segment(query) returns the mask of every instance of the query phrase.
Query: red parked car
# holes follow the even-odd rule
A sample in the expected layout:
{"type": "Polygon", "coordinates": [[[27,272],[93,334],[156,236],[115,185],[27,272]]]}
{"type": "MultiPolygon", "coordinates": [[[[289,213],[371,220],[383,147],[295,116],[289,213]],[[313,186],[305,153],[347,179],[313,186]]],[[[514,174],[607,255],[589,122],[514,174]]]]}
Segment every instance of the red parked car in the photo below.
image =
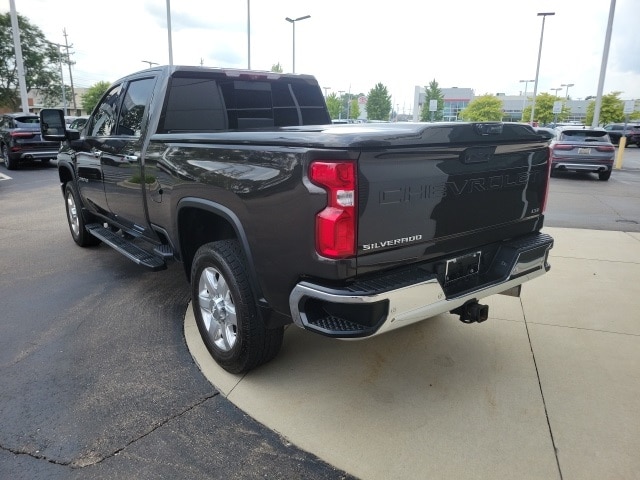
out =
{"type": "Polygon", "coordinates": [[[60,146],[60,142],[46,141],[41,138],[39,117],[35,114],[25,113],[9,113],[0,115],[0,151],[3,163],[8,170],[16,169],[20,162],[36,159],[46,161],[56,158],[60,146]]]}

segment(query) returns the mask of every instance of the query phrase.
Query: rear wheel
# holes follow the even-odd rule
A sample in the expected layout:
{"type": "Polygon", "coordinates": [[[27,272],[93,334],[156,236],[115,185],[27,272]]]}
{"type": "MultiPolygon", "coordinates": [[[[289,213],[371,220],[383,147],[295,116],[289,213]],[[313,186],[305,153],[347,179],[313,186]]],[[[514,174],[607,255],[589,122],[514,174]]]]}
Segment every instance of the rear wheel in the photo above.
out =
{"type": "Polygon", "coordinates": [[[81,201],[74,185],[72,182],[68,182],[65,187],[65,204],[68,223],[72,237],[76,244],[82,247],[94,246],[100,243],[100,240],[95,237],[88,232],[85,227],[86,223],[82,213],[81,201]]]}
{"type": "Polygon", "coordinates": [[[611,176],[611,170],[609,170],[605,172],[598,172],[599,180],[604,181],[608,181],[611,176]]]}
{"type": "Polygon", "coordinates": [[[242,252],[238,242],[233,240],[225,240],[206,244],[199,248],[194,258],[191,277],[192,297],[193,308],[198,329],[207,348],[216,362],[223,368],[232,373],[241,373],[246,372],[273,359],[281,348],[284,331],[283,327],[272,329],[266,328],[255,303],[242,252]]]}
{"type": "Polygon", "coordinates": [[[0,148],[1,152],[2,159],[5,166],[8,170],[14,170],[17,166],[17,161],[13,159],[10,158],[8,149],[6,145],[2,144],[0,148]]]}

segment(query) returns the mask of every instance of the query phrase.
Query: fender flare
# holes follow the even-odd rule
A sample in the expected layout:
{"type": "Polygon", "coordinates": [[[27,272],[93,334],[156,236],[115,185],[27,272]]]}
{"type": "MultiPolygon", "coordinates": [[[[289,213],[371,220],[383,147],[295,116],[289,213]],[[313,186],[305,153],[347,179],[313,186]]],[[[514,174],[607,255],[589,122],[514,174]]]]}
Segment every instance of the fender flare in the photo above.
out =
{"type": "MultiPolygon", "coordinates": [[[[196,197],[184,197],[178,201],[174,218],[174,230],[177,234],[177,244],[179,249],[182,249],[178,225],[180,215],[180,211],[186,208],[194,208],[206,211],[221,217],[225,219],[235,231],[236,237],[240,243],[247,262],[246,266],[255,294],[258,306],[262,308],[269,308],[268,303],[264,297],[254,266],[255,265],[246,233],[238,216],[232,210],[225,206],[216,202],[196,197]]],[[[186,272],[189,278],[190,280],[190,273],[186,272]]]]}

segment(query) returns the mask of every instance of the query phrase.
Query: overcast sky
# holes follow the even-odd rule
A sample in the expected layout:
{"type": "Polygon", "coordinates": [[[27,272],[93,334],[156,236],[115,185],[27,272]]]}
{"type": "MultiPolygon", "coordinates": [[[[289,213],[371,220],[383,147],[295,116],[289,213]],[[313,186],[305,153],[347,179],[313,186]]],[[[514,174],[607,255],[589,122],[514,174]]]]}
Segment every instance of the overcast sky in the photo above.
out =
{"type": "MultiPolygon", "coordinates": [[[[378,83],[384,83],[401,113],[412,111],[415,85],[425,86],[434,78],[441,87],[472,87],[476,95],[501,93],[517,95],[524,91],[522,80],[535,78],[542,21],[537,12],[555,12],[555,16],[546,17],[538,90],[539,94],[572,82],[568,96],[581,99],[597,92],[611,0],[395,0],[388,2],[357,0],[250,0],[250,52],[252,69],[268,70],[278,61],[287,73],[292,70],[292,26],[284,17],[312,16],[296,24],[296,72],[313,74],[329,92],[366,93],[378,83]]],[[[64,44],[63,28],[74,53],[74,86],[87,87],[101,80],[111,81],[148,66],[142,60],[169,64],[166,0],[109,0],[101,2],[82,0],[15,0],[16,10],[40,28],[50,41],[64,44]]],[[[244,68],[248,66],[247,0],[172,0],[171,5],[173,64],[244,68]]],[[[622,91],[622,99],[640,99],[640,0],[617,0],[603,93],[622,91]]],[[[10,0],[1,0],[0,11],[9,11],[10,0]]],[[[528,94],[534,89],[530,82],[528,94]]]]}

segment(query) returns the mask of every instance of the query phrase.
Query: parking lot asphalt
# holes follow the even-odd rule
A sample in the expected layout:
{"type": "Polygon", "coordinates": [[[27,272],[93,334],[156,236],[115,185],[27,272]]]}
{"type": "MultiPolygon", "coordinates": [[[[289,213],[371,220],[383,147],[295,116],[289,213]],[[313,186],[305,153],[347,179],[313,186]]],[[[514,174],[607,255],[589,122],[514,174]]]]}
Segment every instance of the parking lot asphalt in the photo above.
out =
{"type": "Polygon", "coordinates": [[[640,233],[546,227],[544,231],[556,238],[550,257],[551,272],[524,285],[522,297],[492,296],[485,301],[490,307],[488,322],[466,326],[449,313],[369,340],[345,342],[329,339],[291,327],[286,330],[283,350],[274,361],[243,376],[228,374],[214,363],[200,340],[190,307],[186,313],[184,331],[191,354],[208,380],[228,399],[244,412],[302,449],[363,480],[399,478],[494,479],[634,479],[640,469],[640,233]]]}

